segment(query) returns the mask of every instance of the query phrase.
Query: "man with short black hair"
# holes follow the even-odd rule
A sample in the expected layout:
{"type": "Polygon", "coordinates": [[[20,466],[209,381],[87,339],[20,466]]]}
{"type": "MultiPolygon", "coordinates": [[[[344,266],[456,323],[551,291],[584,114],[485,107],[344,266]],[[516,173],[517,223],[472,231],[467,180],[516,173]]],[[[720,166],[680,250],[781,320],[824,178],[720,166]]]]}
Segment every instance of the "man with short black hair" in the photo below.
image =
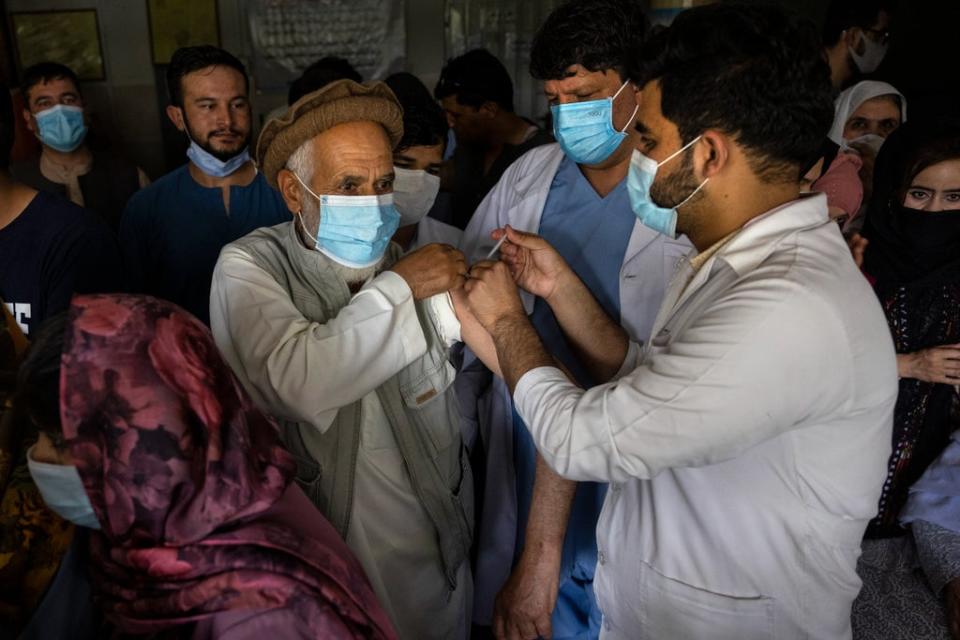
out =
{"type": "Polygon", "coordinates": [[[837,92],[849,86],[859,75],[874,73],[887,53],[892,13],[889,0],[833,0],[828,8],[823,27],[823,46],[831,71],[831,82],[837,92]]]}
{"type": "MultiPolygon", "coordinates": [[[[640,0],[577,0],[562,4],[549,15],[532,41],[530,73],[541,81],[552,112],[556,144],[540,146],[514,162],[480,206],[466,229],[461,247],[470,262],[483,260],[493,247],[490,231],[508,224],[520,230],[539,233],[558,249],[610,316],[626,324],[634,341],[645,342],[676,262],[691,249],[689,243],[644,225],[630,208],[627,179],[631,156],[641,137],[632,127],[639,108],[636,87],[627,77],[623,60],[646,40],[649,23],[640,0]]],[[[483,416],[478,425],[487,449],[486,488],[481,520],[474,620],[510,635],[531,628],[557,639],[591,637],[599,633],[600,615],[592,589],[597,556],[595,530],[607,485],[589,482],[578,484],[559,477],[541,462],[523,423],[514,414],[506,388],[498,380],[480,393],[478,404],[492,406],[477,413],[483,416]]],[[[566,340],[545,299],[528,297],[523,301],[550,354],[562,362],[583,386],[596,384],[575,347],[566,340]]]]}
{"type": "Polygon", "coordinates": [[[78,78],[68,66],[52,62],[34,64],[24,71],[21,90],[26,108],[23,113],[27,128],[37,137],[43,147],[39,157],[17,163],[11,167],[11,173],[17,179],[36,189],[62,195],[74,203],[96,212],[116,231],[124,208],[132,194],[150,182],[143,171],[120,155],[101,149],[91,150],[86,142],[87,126],[85,107],[78,78]]]}
{"type": "Polygon", "coordinates": [[[95,215],[56,195],[34,189],[13,179],[9,174],[10,158],[14,135],[14,117],[9,90],[0,82],[0,298],[23,333],[28,337],[35,333],[46,318],[67,308],[74,292],[108,292],[121,290],[123,283],[119,255],[114,238],[106,224],[95,215]]]}
{"type": "Polygon", "coordinates": [[[447,190],[452,191],[452,218],[450,222],[461,229],[465,228],[477,207],[508,167],[528,150],[552,141],[550,134],[514,112],[513,83],[506,68],[493,54],[484,49],[474,49],[448,61],[443,68],[433,95],[440,101],[456,139],[456,146],[452,160],[453,171],[452,184],[447,190]]]}
{"type": "Polygon", "coordinates": [[[346,58],[335,56],[326,56],[309,65],[298,78],[292,82],[288,91],[288,107],[305,95],[322,88],[334,81],[346,79],[359,83],[363,81],[362,76],[346,58]]]}
{"type": "Polygon", "coordinates": [[[469,306],[495,341],[495,355],[480,353],[502,371],[516,406],[546,463],[564,478],[611,482],[597,529],[598,561],[595,585],[604,620],[604,638],[828,639],[851,638],[850,607],[862,584],[855,571],[863,533],[875,510],[886,472],[897,387],[896,359],[885,316],[828,213],[824,194],[800,197],[800,168],[815,153],[832,119],[831,87],[815,29],[772,6],[715,4],[686,10],[640,54],[630,76],[643,90],[636,127],[643,137],[632,159],[628,184],[633,212],[653,227],[686,235],[700,252],[677,270],[644,349],[610,318],[556,251],[542,238],[507,229],[502,261],[474,264],[466,284],[469,306]],[[528,320],[514,281],[547,300],[566,337],[579,348],[596,380],[610,381],[584,390],[557,368],[528,320]]]}
{"type": "Polygon", "coordinates": [[[281,195],[269,186],[250,159],[248,149],[252,126],[245,65],[227,51],[208,45],[177,49],[167,69],[167,81],[171,102],[166,115],[191,142],[187,152],[189,162],[136,194],[130,201],[121,223],[120,240],[127,273],[134,291],[174,301],[207,324],[209,316],[209,298],[212,273],[222,247],[260,227],[276,225],[289,219],[281,195]]]}
{"type": "Polygon", "coordinates": [[[394,202],[401,217],[399,227],[393,238],[406,252],[432,243],[457,245],[462,235],[461,230],[428,215],[439,194],[442,161],[447,142],[448,126],[442,110],[433,99],[429,91],[417,77],[409,73],[399,72],[387,77],[384,82],[392,90],[403,110],[403,136],[393,151],[394,171],[394,202]]]}

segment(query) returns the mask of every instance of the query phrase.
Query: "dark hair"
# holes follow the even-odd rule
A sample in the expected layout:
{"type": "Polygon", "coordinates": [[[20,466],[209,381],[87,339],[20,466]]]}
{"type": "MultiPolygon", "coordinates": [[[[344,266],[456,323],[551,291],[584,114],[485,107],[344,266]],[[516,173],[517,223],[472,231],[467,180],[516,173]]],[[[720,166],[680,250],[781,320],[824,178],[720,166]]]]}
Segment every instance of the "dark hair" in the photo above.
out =
{"type": "Polygon", "coordinates": [[[362,76],[346,59],[334,56],[327,56],[315,62],[305,69],[299,78],[292,82],[288,91],[288,105],[291,105],[305,95],[319,89],[336,80],[347,79],[359,83],[363,81],[362,76]]]}
{"type": "Polygon", "coordinates": [[[16,399],[17,407],[56,442],[61,432],[60,409],[60,367],[66,333],[69,327],[68,312],[64,311],[48,318],[40,327],[24,360],[18,369],[16,399]]]}
{"type": "Polygon", "coordinates": [[[435,99],[440,100],[449,96],[455,96],[458,103],[479,108],[484,102],[492,101],[508,112],[514,112],[513,93],[513,85],[509,74],[502,62],[486,49],[475,49],[447,61],[443,68],[434,92],[435,99]]]}
{"type": "Polygon", "coordinates": [[[432,146],[446,142],[448,127],[443,111],[434,100],[426,86],[413,74],[402,72],[387,77],[384,81],[395,94],[403,110],[403,123],[404,133],[396,148],[398,151],[415,146],[432,146]]]}
{"type": "Polygon", "coordinates": [[[839,153],[839,146],[827,137],[824,137],[814,157],[808,159],[806,163],[801,166],[800,175],[802,177],[806,175],[819,161],[823,160],[820,178],[826,172],[839,153]]]}
{"type": "Polygon", "coordinates": [[[34,86],[63,78],[71,81],[77,89],[78,93],[80,92],[80,86],[78,77],[70,68],[62,64],[54,62],[42,62],[33,65],[24,70],[20,87],[25,101],[29,102],[29,92],[34,86]]]}
{"type": "Polygon", "coordinates": [[[12,100],[9,88],[0,80],[0,170],[9,170],[10,158],[14,142],[15,132],[15,117],[13,111],[12,100]]]}
{"type": "Polygon", "coordinates": [[[832,46],[839,41],[844,31],[854,27],[858,27],[863,30],[871,28],[876,22],[881,11],[891,12],[891,6],[889,0],[832,0],[825,15],[822,32],[822,42],[824,46],[832,46]]]}
{"type": "Polygon", "coordinates": [[[654,38],[643,49],[628,75],[640,86],[659,78],[662,96],[660,108],[665,118],[676,124],[684,143],[711,128],[735,137],[746,150],[752,168],[763,181],[798,179],[800,167],[814,157],[832,123],[834,111],[828,66],[823,58],[813,23],[802,21],[779,7],[758,5],[718,4],[690,8],[677,16],[671,27],[654,38]]]}
{"type": "Polygon", "coordinates": [[[900,203],[910,185],[919,173],[932,166],[948,160],[960,159],[960,127],[956,121],[943,120],[938,122],[936,126],[927,125],[923,127],[925,135],[915,136],[920,139],[913,149],[908,150],[903,164],[904,170],[900,178],[898,188],[895,193],[900,203]]]}
{"type": "Polygon", "coordinates": [[[566,77],[569,66],[580,64],[589,71],[615,70],[624,78],[625,58],[640,47],[650,31],[650,24],[639,0],[569,0],[551,12],[534,37],[531,50],[530,75],[541,80],[554,80],[566,77]]]}
{"type": "Polygon", "coordinates": [[[214,66],[225,66],[236,70],[243,75],[247,91],[249,87],[249,82],[246,69],[242,62],[230,53],[213,45],[201,45],[181,48],[175,51],[167,68],[166,75],[167,86],[172,105],[183,107],[182,78],[188,74],[214,66]]]}

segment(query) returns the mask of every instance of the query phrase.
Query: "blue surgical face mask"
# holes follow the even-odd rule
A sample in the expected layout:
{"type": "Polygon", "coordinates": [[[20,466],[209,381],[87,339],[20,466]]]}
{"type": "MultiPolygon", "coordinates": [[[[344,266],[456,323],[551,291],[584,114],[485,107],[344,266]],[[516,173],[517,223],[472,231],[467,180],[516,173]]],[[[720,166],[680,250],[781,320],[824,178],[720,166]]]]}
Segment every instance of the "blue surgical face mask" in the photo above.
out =
{"type": "Polygon", "coordinates": [[[205,174],[212,177],[221,178],[228,176],[235,172],[245,164],[250,158],[249,152],[246,148],[237,155],[225,161],[214,156],[204,149],[191,139],[191,143],[187,151],[187,157],[205,174]]]}
{"type": "Polygon", "coordinates": [[[82,143],[87,133],[87,127],[84,121],[83,109],[81,107],[59,104],[51,108],[46,109],[35,114],[39,137],[42,143],[60,152],[68,153],[78,148],[82,143]]]}
{"type": "MultiPolygon", "coordinates": [[[[394,206],[392,193],[378,196],[353,196],[317,195],[295,174],[297,179],[307,192],[320,202],[318,229],[314,239],[316,249],[339,264],[352,268],[365,268],[377,264],[383,256],[392,236],[399,227],[400,215],[394,206]]],[[[310,234],[303,222],[302,215],[297,214],[305,233],[310,234]]]]}
{"type": "Polygon", "coordinates": [[[33,447],[27,453],[28,469],[48,508],[63,518],[77,525],[97,530],[101,527],[75,466],[43,463],[33,460],[33,447]]]}
{"type": "Polygon", "coordinates": [[[709,178],[705,179],[690,195],[674,207],[670,208],[662,207],[653,202],[650,196],[650,188],[654,181],[658,168],[679,155],[700,140],[699,136],[659,163],[635,150],[631,158],[627,185],[631,206],[635,214],[645,226],[670,237],[676,237],[677,209],[683,206],[707,184],[709,178]]]}
{"type": "Polygon", "coordinates": [[[627,136],[625,132],[632,122],[640,105],[638,105],[622,130],[615,130],[613,123],[613,102],[630,82],[625,82],[613,97],[582,102],[553,105],[551,109],[553,120],[554,135],[566,155],[579,164],[592,165],[604,162],[613,154],[627,136]]]}

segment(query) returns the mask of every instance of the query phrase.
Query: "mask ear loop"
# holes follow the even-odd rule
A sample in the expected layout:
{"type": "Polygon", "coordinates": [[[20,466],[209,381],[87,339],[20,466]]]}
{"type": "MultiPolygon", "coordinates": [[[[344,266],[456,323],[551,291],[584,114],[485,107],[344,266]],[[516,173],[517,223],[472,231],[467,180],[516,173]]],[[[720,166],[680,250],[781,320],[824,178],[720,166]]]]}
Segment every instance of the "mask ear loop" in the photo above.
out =
{"type": "MultiPolygon", "coordinates": [[[[618,130],[618,133],[624,133],[628,129],[630,125],[633,121],[639,109],[639,104],[636,104],[633,112],[622,129],[618,130]]],[[[623,90],[631,81],[627,80],[610,99],[611,101],[611,108],[613,103],[623,90]]],[[[612,108],[611,110],[611,120],[612,118],[612,108]]]]}
{"type": "Polygon", "coordinates": [[[674,210],[677,210],[688,203],[709,181],[711,179],[708,177],[686,198],[680,203],[674,207],[674,210]]]}
{"type": "Polygon", "coordinates": [[[319,248],[319,243],[315,236],[311,236],[311,235],[306,228],[302,216],[302,209],[297,211],[297,216],[300,226],[307,238],[313,237],[314,243],[314,248],[317,249],[319,248]]]}
{"type": "Polygon", "coordinates": [[[697,142],[702,138],[702,133],[675,152],[662,161],[657,164],[658,168],[662,166],[671,160],[679,155],[687,149],[697,142]]]}
{"type": "MultiPolygon", "coordinates": [[[[297,174],[296,172],[291,172],[304,189],[312,196],[318,200],[318,211],[321,215],[318,218],[318,226],[322,217],[322,201],[302,180],[297,174]]],[[[312,236],[306,228],[302,216],[302,207],[297,213],[301,228],[308,238],[313,238],[314,242],[314,248],[319,250],[319,242],[316,235],[312,236]]]]}
{"type": "MultiPolygon", "coordinates": [[[[674,158],[692,146],[702,138],[702,133],[665,159],[657,165],[658,168],[674,158]]],[[[711,179],[708,177],[687,197],[680,203],[673,207],[674,210],[677,210],[688,203],[709,181],[711,179]]]]}

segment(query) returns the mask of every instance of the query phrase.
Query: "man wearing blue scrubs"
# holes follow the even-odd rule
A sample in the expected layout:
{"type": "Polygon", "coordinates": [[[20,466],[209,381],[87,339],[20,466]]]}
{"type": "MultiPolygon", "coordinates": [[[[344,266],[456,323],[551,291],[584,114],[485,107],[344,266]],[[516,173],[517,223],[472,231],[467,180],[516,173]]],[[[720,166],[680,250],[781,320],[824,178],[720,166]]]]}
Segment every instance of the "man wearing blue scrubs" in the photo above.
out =
{"type": "Polygon", "coordinates": [[[225,245],[261,227],[288,222],[290,215],[279,193],[270,187],[249,158],[248,147],[252,129],[246,72],[242,63],[228,52],[208,45],[180,49],[174,53],[167,71],[167,82],[172,104],[166,108],[169,119],[191,140],[187,153],[189,162],[136,193],[128,203],[121,220],[119,238],[131,290],[178,303],[205,323],[209,323],[209,303],[212,274],[220,252],[225,245]]]}
{"type": "MultiPolygon", "coordinates": [[[[646,341],[676,261],[691,249],[686,239],[674,240],[642,225],[631,209],[625,178],[638,137],[633,125],[641,96],[627,80],[620,62],[644,41],[649,25],[638,0],[580,0],[562,5],[549,16],[534,39],[531,55],[531,75],[542,79],[553,117],[555,144],[533,149],[514,163],[482,203],[467,228],[461,247],[471,263],[483,259],[494,245],[489,232],[505,225],[539,234],[556,247],[611,317],[623,324],[637,341],[646,341]]],[[[595,528],[607,485],[563,480],[542,463],[500,380],[485,389],[475,389],[479,428],[486,455],[484,499],[480,514],[474,622],[479,625],[491,624],[497,638],[598,638],[601,620],[592,585],[597,558],[595,528]]],[[[545,300],[525,297],[524,304],[547,348],[584,388],[595,384],[564,336],[545,300]]]]}

